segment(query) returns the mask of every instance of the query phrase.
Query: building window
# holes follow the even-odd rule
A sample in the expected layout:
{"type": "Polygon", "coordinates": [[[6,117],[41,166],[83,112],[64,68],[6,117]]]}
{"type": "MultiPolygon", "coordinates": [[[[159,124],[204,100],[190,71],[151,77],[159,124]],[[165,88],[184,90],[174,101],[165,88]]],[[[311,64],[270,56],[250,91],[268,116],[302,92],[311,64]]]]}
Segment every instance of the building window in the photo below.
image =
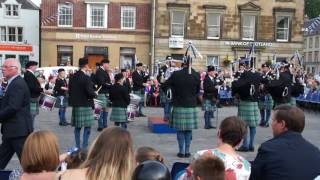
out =
{"type": "Polygon", "coordinates": [[[277,27],[276,34],[277,36],[276,37],[277,41],[284,42],[288,42],[289,40],[289,26],[290,18],[288,17],[283,16],[279,16],[278,18],[277,16],[277,20],[276,29],[277,27]]]}
{"type": "Polygon", "coordinates": [[[309,37],[309,48],[313,48],[313,37],[309,37]]]}
{"type": "Polygon", "coordinates": [[[307,55],[308,55],[305,51],[304,56],[304,61],[307,62],[308,62],[308,58],[307,55]]]}
{"type": "Polygon", "coordinates": [[[68,65],[72,65],[73,63],[73,47],[71,46],[58,46],[57,49],[57,55],[58,59],[57,60],[57,64],[58,66],[62,65],[66,66],[68,65]]]}
{"type": "Polygon", "coordinates": [[[0,41],[5,42],[6,40],[6,27],[2,26],[4,27],[0,27],[0,41]]]}
{"type": "Polygon", "coordinates": [[[319,62],[319,51],[315,51],[314,60],[314,62],[319,62]]]}
{"type": "Polygon", "coordinates": [[[315,67],[311,67],[312,70],[311,71],[312,74],[315,74],[315,67]]]}
{"type": "Polygon", "coordinates": [[[18,38],[18,42],[23,42],[23,28],[21,27],[17,27],[17,31],[18,33],[17,36],[18,34],[17,40],[18,38]]]}
{"type": "Polygon", "coordinates": [[[19,60],[22,68],[25,68],[26,63],[29,62],[29,56],[27,55],[19,55],[19,60]]]}
{"type": "Polygon", "coordinates": [[[318,36],[316,37],[315,38],[315,48],[319,48],[319,36],[318,36]]]}
{"type": "Polygon", "coordinates": [[[135,29],[136,27],[136,7],[130,6],[121,6],[121,29],[135,29]]]}
{"type": "Polygon", "coordinates": [[[185,16],[185,12],[183,11],[172,11],[171,14],[171,36],[185,37],[184,36],[184,32],[185,16]]]}
{"type": "Polygon", "coordinates": [[[309,62],[312,62],[313,60],[313,53],[311,52],[308,53],[308,58],[309,62]]]}
{"type": "Polygon", "coordinates": [[[5,15],[7,16],[11,16],[15,17],[19,16],[19,5],[14,5],[6,4],[5,7],[5,15]]]}
{"type": "Polygon", "coordinates": [[[136,64],[135,59],[136,49],[134,48],[129,48],[121,47],[120,50],[120,67],[123,69],[132,69],[134,68],[134,64],[136,64]]]}
{"type": "Polygon", "coordinates": [[[215,56],[209,55],[211,56],[207,56],[207,65],[209,66],[213,66],[218,67],[219,65],[219,56],[215,56]]]}
{"type": "Polygon", "coordinates": [[[16,28],[14,27],[8,27],[8,41],[11,42],[16,42],[16,28]]]}
{"type": "Polygon", "coordinates": [[[59,12],[58,21],[58,26],[63,27],[72,27],[73,23],[73,5],[71,4],[65,5],[67,4],[59,4],[58,7],[58,14],[59,12]]]}
{"type": "Polygon", "coordinates": [[[304,38],[304,48],[307,49],[307,38],[304,38]]]}
{"type": "Polygon", "coordinates": [[[242,15],[242,40],[254,40],[255,38],[255,16],[249,15],[242,15]]]}
{"type": "Polygon", "coordinates": [[[220,20],[221,16],[220,14],[208,13],[207,14],[207,38],[210,39],[219,39],[220,37],[220,20]]]}
{"type": "Polygon", "coordinates": [[[88,13],[87,26],[93,28],[106,28],[107,26],[107,10],[106,5],[102,4],[88,4],[88,13]]]}
{"type": "Polygon", "coordinates": [[[16,55],[12,54],[7,54],[6,56],[5,54],[5,59],[10,59],[11,58],[15,59],[16,57],[16,55]]]}

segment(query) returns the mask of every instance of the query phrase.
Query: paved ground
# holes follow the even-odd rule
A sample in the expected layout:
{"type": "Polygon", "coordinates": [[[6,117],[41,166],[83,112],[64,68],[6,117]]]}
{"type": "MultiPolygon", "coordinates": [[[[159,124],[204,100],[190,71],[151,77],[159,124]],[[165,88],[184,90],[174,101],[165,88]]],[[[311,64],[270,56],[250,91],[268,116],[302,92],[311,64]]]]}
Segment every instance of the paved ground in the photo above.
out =
{"type": "MultiPolygon", "coordinates": [[[[147,118],[140,118],[129,124],[128,129],[132,134],[134,141],[135,148],[142,146],[151,146],[159,150],[165,158],[167,164],[170,168],[175,161],[185,162],[190,162],[190,159],[180,159],[176,157],[177,150],[178,148],[175,134],[155,134],[151,133],[147,126],[147,118]]],[[[58,116],[57,109],[51,112],[41,110],[40,114],[36,119],[36,129],[47,130],[53,131],[59,138],[61,148],[61,152],[66,152],[68,148],[74,146],[73,128],[69,126],[67,127],[62,127],[58,126],[58,116]]],[[[194,131],[193,136],[193,140],[191,148],[192,153],[202,149],[213,148],[216,146],[217,139],[216,135],[218,131],[214,129],[208,130],[203,129],[203,121],[202,119],[200,129],[194,131]]],[[[320,137],[319,133],[320,125],[319,112],[305,111],[306,115],[306,127],[304,131],[303,136],[318,147],[320,148],[320,137]]],[[[272,136],[271,128],[262,128],[258,127],[256,139],[255,141],[257,149],[261,143],[273,137],[272,136]]],[[[237,111],[235,107],[225,107],[219,109],[219,122],[227,116],[236,115],[237,111]]],[[[162,109],[158,108],[145,108],[145,114],[149,116],[160,116],[163,114],[162,109]]],[[[7,168],[7,169],[11,169],[20,167],[16,155],[11,161],[7,168]]],[[[251,153],[243,153],[241,154],[249,160],[253,160],[256,155],[256,151],[251,153]]],[[[91,143],[98,134],[97,130],[96,132],[97,123],[92,129],[90,140],[91,143]]],[[[70,120],[70,113],[71,109],[69,107],[67,114],[68,120],[70,120]]],[[[201,112],[201,117],[203,117],[203,112],[201,112]]]]}

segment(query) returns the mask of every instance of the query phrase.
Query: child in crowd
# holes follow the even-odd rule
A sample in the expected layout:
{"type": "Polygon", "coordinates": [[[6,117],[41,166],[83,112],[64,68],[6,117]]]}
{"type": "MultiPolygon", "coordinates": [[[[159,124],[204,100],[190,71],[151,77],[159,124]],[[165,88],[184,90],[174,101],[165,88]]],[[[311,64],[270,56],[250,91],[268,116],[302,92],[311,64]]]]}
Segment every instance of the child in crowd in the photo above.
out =
{"type": "Polygon", "coordinates": [[[221,159],[215,156],[205,155],[200,158],[196,160],[192,163],[193,171],[193,180],[225,180],[225,168],[224,164],[221,159]]]}
{"type": "Polygon", "coordinates": [[[160,152],[151,147],[143,146],[145,147],[140,147],[136,152],[135,158],[138,165],[144,162],[145,161],[150,160],[154,160],[159,162],[164,163],[164,159],[160,152]]]}

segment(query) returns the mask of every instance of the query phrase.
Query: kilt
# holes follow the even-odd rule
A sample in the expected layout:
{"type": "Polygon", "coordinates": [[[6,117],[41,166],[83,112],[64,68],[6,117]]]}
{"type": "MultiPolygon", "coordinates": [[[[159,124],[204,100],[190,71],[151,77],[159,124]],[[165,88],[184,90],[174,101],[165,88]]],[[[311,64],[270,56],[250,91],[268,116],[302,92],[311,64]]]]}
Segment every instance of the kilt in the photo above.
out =
{"type": "Polygon", "coordinates": [[[258,105],[260,110],[264,110],[264,109],[268,110],[272,110],[274,105],[274,102],[271,95],[269,94],[268,94],[264,96],[259,99],[258,105]]]}
{"type": "Polygon", "coordinates": [[[295,97],[291,97],[290,102],[291,107],[292,106],[296,106],[296,98],[295,97]]]}
{"type": "Polygon", "coordinates": [[[141,99],[140,103],[141,102],[144,102],[144,90],[142,93],[139,89],[138,91],[133,91],[133,94],[138,95],[141,99]]]}
{"type": "Polygon", "coordinates": [[[68,98],[65,96],[59,96],[55,97],[57,98],[55,105],[56,108],[64,108],[68,106],[68,98]],[[62,99],[62,103],[61,101],[62,99]]]}
{"type": "Polygon", "coordinates": [[[94,123],[94,115],[93,111],[91,107],[73,107],[72,109],[72,113],[71,122],[72,126],[79,128],[84,127],[91,127],[94,123]]]}
{"type": "Polygon", "coordinates": [[[126,122],[128,121],[127,108],[119,107],[112,107],[112,109],[110,117],[110,121],[117,122],[126,122]]]}
{"type": "Polygon", "coordinates": [[[99,99],[102,103],[101,106],[102,104],[102,108],[104,108],[104,109],[108,107],[109,99],[106,95],[107,94],[98,94],[97,99],[98,101],[99,99]]]}
{"type": "Polygon", "coordinates": [[[32,102],[34,101],[30,102],[30,111],[31,115],[38,115],[39,113],[39,102],[38,101],[36,102],[32,102]]]}
{"type": "Polygon", "coordinates": [[[172,110],[169,122],[169,126],[172,128],[174,128],[180,131],[184,131],[188,130],[197,129],[198,127],[199,119],[198,117],[199,111],[197,107],[186,108],[184,107],[173,107],[172,110]]]}
{"type": "Polygon", "coordinates": [[[211,101],[212,100],[204,99],[203,107],[202,107],[204,111],[210,111],[214,112],[216,109],[216,104],[211,101]]]}
{"type": "Polygon", "coordinates": [[[260,115],[258,107],[258,103],[256,102],[246,101],[240,100],[238,108],[238,114],[239,118],[245,121],[247,126],[251,127],[255,127],[257,126],[260,119],[260,115]]]}

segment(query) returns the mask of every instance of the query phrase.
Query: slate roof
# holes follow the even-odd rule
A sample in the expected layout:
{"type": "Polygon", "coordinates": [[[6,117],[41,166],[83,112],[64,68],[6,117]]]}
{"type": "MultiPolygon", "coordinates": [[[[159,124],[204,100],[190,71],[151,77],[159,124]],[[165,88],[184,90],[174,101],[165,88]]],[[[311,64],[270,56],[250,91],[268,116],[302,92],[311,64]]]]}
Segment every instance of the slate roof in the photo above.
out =
{"type": "MultiPolygon", "coordinates": [[[[34,3],[29,0],[15,0],[19,3],[22,4],[21,7],[21,9],[26,9],[35,10],[39,10],[39,7],[34,4],[34,3]]],[[[3,2],[8,1],[6,0],[0,0],[0,8],[2,8],[1,5],[3,2]]]]}

